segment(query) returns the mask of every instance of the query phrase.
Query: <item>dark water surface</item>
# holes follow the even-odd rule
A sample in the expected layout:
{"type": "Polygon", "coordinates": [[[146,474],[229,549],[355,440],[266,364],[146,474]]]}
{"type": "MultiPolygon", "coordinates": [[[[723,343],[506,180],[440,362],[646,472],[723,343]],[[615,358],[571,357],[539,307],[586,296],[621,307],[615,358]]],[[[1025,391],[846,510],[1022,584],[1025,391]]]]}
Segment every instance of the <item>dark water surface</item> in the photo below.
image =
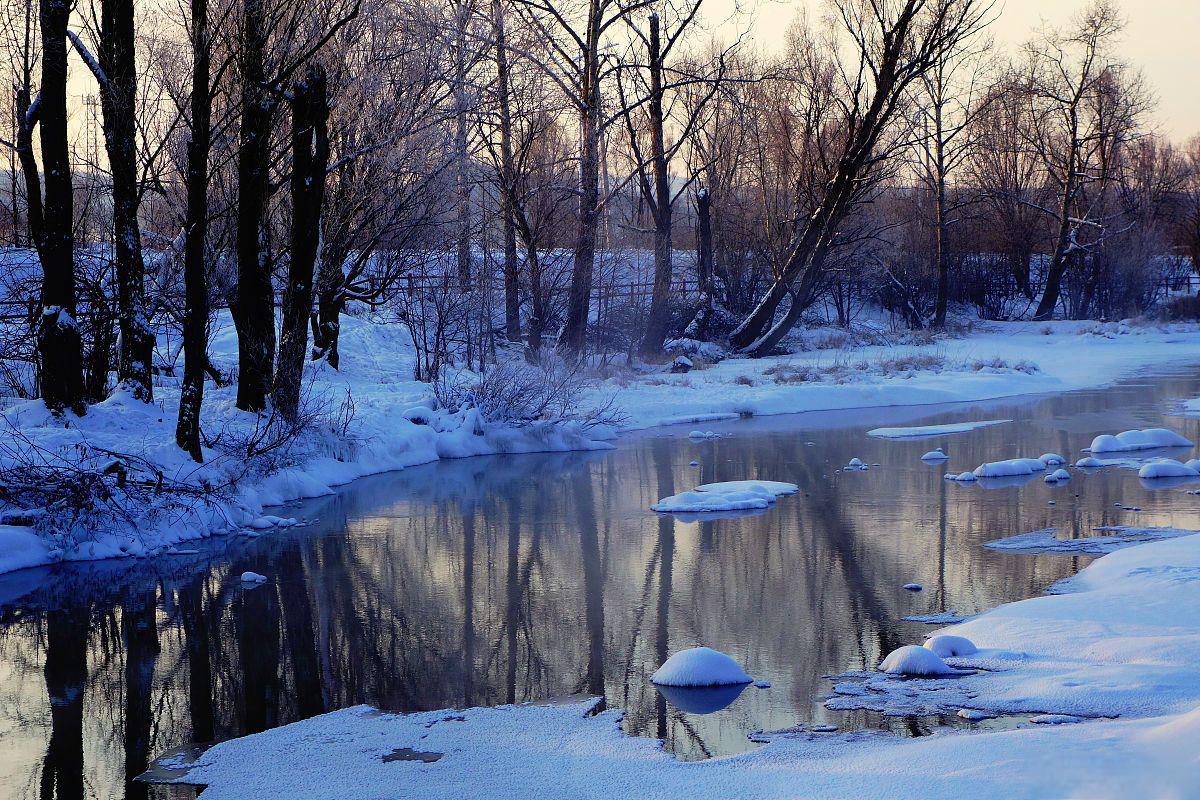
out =
{"type": "Polygon", "coordinates": [[[1197,440],[1200,421],[1164,416],[1173,399],[1200,395],[1200,380],[1165,376],[1096,391],[968,405],[796,415],[698,426],[731,435],[714,441],[688,441],[689,426],[625,437],[613,452],[480,458],[435,464],[359,481],[337,494],[278,512],[317,520],[305,527],[254,538],[233,537],[197,544],[192,554],[31,570],[0,578],[0,797],[145,797],[145,786],[125,783],[154,756],[177,745],[231,738],[360,702],[402,711],[537,700],[575,692],[601,693],[624,710],[629,733],[663,738],[671,751],[691,759],[752,748],[747,733],[805,724],[884,727],[919,735],[936,721],[885,719],[823,710],[828,674],[871,667],[892,647],[918,642],[929,627],[900,617],[946,610],[968,614],[1032,595],[1086,565],[1087,558],[1001,554],[981,547],[988,540],[1054,525],[1065,535],[1087,535],[1096,525],[1131,524],[1200,527],[1200,499],[1181,486],[1153,492],[1132,471],[1111,469],[1050,489],[1038,479],[1019,487],[992,489],[946,483],[942,472],[972,469],[983,461],[1057,451],[1073,462],[1095,434],[1165,424],[1197,440]],[[728,652],[771,689],[747,688],[722,710],[698,715],[695,697],[668,701],[647,679],[669,653],[700,643],[728,652]],[[755,477],[796,482],[802,490],[761,515],[696,522],[648,512],[656,499],[710,481],[755,477]],[[1016,422],[934,439],[895,442],[866,437],[868,428],[996,418],[1016,422]],[[924,465],[918,457],[939,444],[951,454],[950,467],[924,465]],[[246,569],[266,574],[267,585],[245,590],[236,577],[246,569]],[[835,472],[853,456],[880,467],[867,472],[835,472]],[[901,588],[909,581],[925,584],[918,594],[901,588]],[[1136,514],[1113,506],[1117,501],[1144,509],[1136,514]]]}

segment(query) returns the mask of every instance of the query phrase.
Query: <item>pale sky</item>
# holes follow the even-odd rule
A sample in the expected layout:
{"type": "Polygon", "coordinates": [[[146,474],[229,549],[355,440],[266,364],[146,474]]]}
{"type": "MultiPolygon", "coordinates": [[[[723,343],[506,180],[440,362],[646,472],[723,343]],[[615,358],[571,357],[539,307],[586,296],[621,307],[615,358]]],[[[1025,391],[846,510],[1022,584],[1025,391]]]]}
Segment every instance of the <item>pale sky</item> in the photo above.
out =
{"type": "MultiPolygon", "coordinates": [[[[1200,133],[1200,0],[1116,0],[1127,22],[1118,51],[1123,59],[1141,69],[1157,101],[1152,123],[1155,129],[1178,143],[1200,133]]],[[[998,0],[998,15],[990,30],[997,44],[1013,52],[1045,25],[1056,26],[1067,24],[1088,0],[998,0]]],[[[824,0],[740,0],[747,13],[754,42],[767,51],[775,50],[782,43],[787,27],[801,9],[807,9],[811,18],[818,19],[825,8],[824,0]]],[[[709,19],[716,21],[718,8],[732,9],[733,0],[714,0],[709,19]]]]}

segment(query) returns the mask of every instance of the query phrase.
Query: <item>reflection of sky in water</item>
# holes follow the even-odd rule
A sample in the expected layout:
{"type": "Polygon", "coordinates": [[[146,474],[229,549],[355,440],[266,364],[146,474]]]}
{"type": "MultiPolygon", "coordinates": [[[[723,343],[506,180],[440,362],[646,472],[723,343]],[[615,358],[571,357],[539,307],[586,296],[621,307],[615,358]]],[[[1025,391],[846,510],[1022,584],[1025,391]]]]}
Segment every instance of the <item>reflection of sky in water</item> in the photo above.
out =
{"type": "MultiPolygon", "coordinates": [[[[691,759],[752,748],[747,734],[799,725],[878,726],[920,734],[930,723],[832,712],[821,707],[830,674],[871,667],[896,645],[918,642],[930,628],[900,617],[952,610],[969,614],[1038,592],[1088,563],[1081,557],[1016,555],[983,548],[984,541],[1051,526],[1067,538],[1088,535],[1096,526],[1130,524],[1200,527],[1200,501],[1181,488],[1145,487],[1129,469],[1108,468],[1053,487],[1036,478],[1005,488],[953,484],[941,476],[995,460],[1057,451],[1073,462],[1095,434],[1160,424],[1166,399],[1200,394],[1197,380],[1175,379],[1101,391],[945,408],[871,409],[704,424],[731,437],[687,441],[691,426],[632,434],[606,453],[483,458],[442,463],[373,478],[286,511],[315,524],[255,539],[232,537],[188,546],[199,552],[147,561],[124,560],[28,572],[0,578],[0,776],[0,796],[35,797],[48,774],[64,798],[73,794],[119,795],[126,767],[181,743],[230,737],[360,702],[400,711],[519,702],[578,692],[604,693],[610,706],[623,708],[628,732],[665,738],[669,749],[691,759]],[[802,488],[762,514],[731,517],[656,515],[647,508],[660,498],[706,482],[754,477],[795,482],[802,488]],[[729,652],[753,677],[773,684],[721,696],[665,697],[647,678],[670,653],[698,644],[729,652]],[[999,418],[1015,422],[929,440],[868,439],[869,428],[999,418]],[[236,577],[248,569],[269,576],[268,585],[245,592],[236,577]],[[945,464],[922,464],[920,456],[940,444],[951,457],[945,464]],[[881,468],[838,473],[853,456],[881,468]]],[[[1196,440],[1200,422],[1175,418],[1165,423],[1196,440]]]]}

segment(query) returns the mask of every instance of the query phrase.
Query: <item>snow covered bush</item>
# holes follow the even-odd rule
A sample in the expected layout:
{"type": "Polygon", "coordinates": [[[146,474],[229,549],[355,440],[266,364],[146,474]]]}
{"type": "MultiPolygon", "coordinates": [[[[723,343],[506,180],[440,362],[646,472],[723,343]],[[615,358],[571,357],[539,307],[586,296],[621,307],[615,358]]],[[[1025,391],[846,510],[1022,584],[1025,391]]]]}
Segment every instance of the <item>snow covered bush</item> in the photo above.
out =
{"type": "Polygon", "coordinates": [[[610,399],[597,405],[591,404],[584,399],[589,383],[579,369],[552,362],[534,365],[516,361],[508,361],[489,366],[480,373],[461,372],[451,374],[446,370],[434,385],[435,396],[440,408],[452,413],[468,409],[476,409],[485,421],[502,423],[518,427],[541,422],[581,424],[584,428],[619,425],[622,418],[610,399]]]}

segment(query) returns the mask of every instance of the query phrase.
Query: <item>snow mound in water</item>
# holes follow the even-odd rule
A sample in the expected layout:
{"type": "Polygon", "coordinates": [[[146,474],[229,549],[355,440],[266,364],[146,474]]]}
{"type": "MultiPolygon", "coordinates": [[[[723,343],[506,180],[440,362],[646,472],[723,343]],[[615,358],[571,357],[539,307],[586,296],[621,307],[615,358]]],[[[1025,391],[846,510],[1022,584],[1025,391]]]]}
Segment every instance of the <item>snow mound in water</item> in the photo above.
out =
{"type": "Polygon", "coordinates": [[[941,448],[936,449],[936,450],[928,452],[921,456],[921,460],[926,461],[943,461],[948,460],[949,457],[943,452],[941,448]]]}
{"type": "Polygon", "coordinates": [[[847,465],[848,467],[857,468],[864,466],[864,462],[859,458],[855,457],[850,460],[847,465]]]}
{"type": "Polygon", "coordinates": [[[1185,465],[1200,472],[1200,459],[1192,459],[1185,462],[1184,461],[1185,465]]]}
{"type": "Polygon", "coordinates": [[[730,685],[751,683],[751,679],[738,663],[728,655],[707,647],[695,647],[678,652],[669,657],[650,678],[651,682],[659,685],[697,687],[730,685]]]}
{"type": "Polygon", "coordinates": [[[1040,456],[1038,460],[1042,461],[1046,466],[1057,465],[1062,465],[1066,463],[1066,459],[1060,455],[1052,453],[1047,453],[1040,456]]]}
{"type": "Polygon", "coordinates": [[[968,656],[976,653],[977,649],[973,642],[964,637],[951,635],[938,635],[930,638],[924,644],[924,648],[931,651],[941,658],[968,656]]]}
{"type": "Polygon", "coordinates": [[[981,478],[993,478],[1027,475],[1046,470],[1046,465],[1041,460],[1026,458],[1016,458],[1002,461],[985,463],[974,469],[974,476],[981,478]]]}
{"type": "Polygon", "coordinates": [[[1141,467],[1138,474],[1140,478],[1149,479],[1187,477],[1200,477],[1200,471],[1193,467],[1173,459],[1161,459],[1147,463],[1141,467]]]}
{"type": "Polygon", "coordinates": [[[250,571],[246,571],[241,574],[240,579],[243,583],[254,584],[258,584],[265,583],[267,580],[266,576],[250,571]]]}
{"type": "Polygon", "coordinates": [[[798,486],[793,483],[764,480],[740,480],[709,483],[698,486],[694,491],[698,492],[721,493],[744,491],[764,491],[774,496],[794,494],[798,492],[798,486]]]}
{"type": "Polygon", "coordinates": [[[778,496],[797,493],[798,485],[777,481],[743,480],[704,484],[689,492],[684,492],[664,498],[650,508],[654,511],[676,513],[699,513],[737,511],[767,508],[778,496]]]}
{"type": "Polygon", "coordinates": [[[975,482],[977,478],[976,474],[969,472],[963,472],[956,475],[946,475],[947,478],[954,481],[967,483],[970,482],[975,482]]]}
{"type": "Polygon", "coordinates": [[[889,674],[923,676],[957,674],[958,671],[949,666],[934,652],[921,646],[907,645],[894,650],[879,664],[878,669],[889,674]]]}
{"type": "Polygon", "coordinates": [[[1085,457],[1080,459],[1076,462],[1075,466],[1082,468],[1098,468],[1103,466],[1103,462],[1093,457],[1085,457]]]}
{"type": "Polygon", "coordinates": [[[1064,469],[1060,468],[1051,473],[1046,475],[1044,479],[1046,483],[1057,483],[1063,481],[1069,481],[1071,477],[1070,473],[1064,469]]]}
{"type": "Polygon", "coordinates": [[[1114,435],[1101,435],[1094,438],[1089,449],[1092,453],[1121,452],[1168,447],[1192,447],[1194,443],[1175,432],[1165,428],[1151,428],[1142,430],[1130,430],[1114,435]]]}
{"type": "Polygon", "coordinates": [[[688,437],[690,439],[697,440],[721,438],[721,434],[711,431],[706,431],[694,430],[689,432],[688,437]]]}

